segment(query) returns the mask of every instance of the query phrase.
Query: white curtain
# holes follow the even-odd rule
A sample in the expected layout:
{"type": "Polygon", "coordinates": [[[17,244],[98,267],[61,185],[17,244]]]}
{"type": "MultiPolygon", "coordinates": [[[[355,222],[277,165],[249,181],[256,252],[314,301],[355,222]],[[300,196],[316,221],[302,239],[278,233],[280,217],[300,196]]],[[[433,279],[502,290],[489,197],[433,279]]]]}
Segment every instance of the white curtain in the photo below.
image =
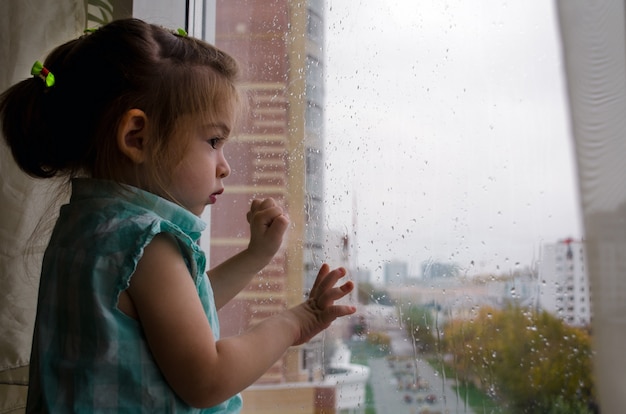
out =
{"type": "MultiPolygon", "coordinates": [[[[15,413],[24,411],[32,331],[34,320],[41,256],[48,237],[45,226],[37,225],[54,219],[48,215],[55,212],[55,207],[49,208],[52,182],[35,180],[28,177],[17,168],[6,145],[0,139],[0,413],[15,413]]],[[[0,90],[4,91],[11,85],[29,76],[30,69],[35,60],[43,60],[48,52],[55,46],[81,34],[85,26],[85,8],[83,0],[56,0],[52,2],[25,0],[1,0],[0,5],[0,60],[2,67],[0,74],[0,90]]]]}
{"type": "Polygon", "coordinates": [[[588,269],[591,286],[593,318],[592,325],[595,350],[595,373],[601,413],[623,413],[626,409],[626,43],[624,0],[558,0],[558,6],[573,132],[578,169],[580,194],[584,222],[588,269]]]}

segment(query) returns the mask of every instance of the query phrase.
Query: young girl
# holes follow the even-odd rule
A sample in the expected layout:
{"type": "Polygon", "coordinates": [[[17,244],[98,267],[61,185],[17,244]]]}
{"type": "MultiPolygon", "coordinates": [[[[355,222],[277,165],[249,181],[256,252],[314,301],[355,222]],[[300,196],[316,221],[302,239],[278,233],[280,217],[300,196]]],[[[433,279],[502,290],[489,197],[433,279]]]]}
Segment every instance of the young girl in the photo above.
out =
{"type": "Polygon", "coordinates": [[[239,412],[242,403],[238,393],[254,382],[291,346],[304,343],[331,324],[334,319],[354,313],[354,307],[333,304],[354,288],[351,282],[334,287],[346,271],[322,265],[308,301],[265,320],[243,335],[221,339],[216,311],[237,294],[270,261],[279,248],[289,220],[272,199],[253,201],[247,216],[252,234],[248,248],[205,274],[205,256],[196,243],[205,225],[199,218],[207,204],[214,204],[223,190],[223,180],[231,173],[223,152],[241,106],[235,82],[238,67],[231,57],[207,43],[133,19],[112,22],[92,33],[57,47],[46,60],[33,66],[33,77],[16,84],[0,97],[0,114],[5,138],[18,165],[29,175],[45,178],[62,175],[71,178],[72,192],[69,204],[63,206],[44,257],[33,342],[27,411],[40,413],[161,412],[239,412]]]}

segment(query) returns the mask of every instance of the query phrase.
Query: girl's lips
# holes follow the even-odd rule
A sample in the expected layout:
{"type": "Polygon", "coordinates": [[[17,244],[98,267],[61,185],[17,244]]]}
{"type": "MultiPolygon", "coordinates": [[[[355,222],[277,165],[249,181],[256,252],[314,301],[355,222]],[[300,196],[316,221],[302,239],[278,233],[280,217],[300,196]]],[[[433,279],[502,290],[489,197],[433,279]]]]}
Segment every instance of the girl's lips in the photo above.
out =
{"type": "Polygon", "coordinates": [[[219,189],[221,190],[217,191],[210,195],[209,199],[209,203],[211,204],[215,204],[217,200],[217,196],[223,193],[224,189],[219,189]]]}

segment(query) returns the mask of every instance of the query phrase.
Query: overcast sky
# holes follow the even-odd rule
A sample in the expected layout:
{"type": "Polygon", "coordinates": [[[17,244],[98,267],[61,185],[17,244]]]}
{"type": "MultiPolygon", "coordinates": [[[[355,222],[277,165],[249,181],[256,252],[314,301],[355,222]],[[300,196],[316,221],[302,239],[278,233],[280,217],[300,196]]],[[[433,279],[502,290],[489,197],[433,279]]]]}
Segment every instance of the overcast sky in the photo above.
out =
{"type": "Polygon", "coordinates": [[[470,274],[485,271],[509,271],[539,260],[541,246],[567,237],[582,238],[582,233],[557,24],[553,2],[542,0],[495,1],[389,0],[327,0],[326,20],[326,111],[327,215],[330,230],[352,231],[352,216],[357,220],[358,264],[379,279],[384,261],[405,260],[414,275],[423,261],[456,262],[470,274]]]}

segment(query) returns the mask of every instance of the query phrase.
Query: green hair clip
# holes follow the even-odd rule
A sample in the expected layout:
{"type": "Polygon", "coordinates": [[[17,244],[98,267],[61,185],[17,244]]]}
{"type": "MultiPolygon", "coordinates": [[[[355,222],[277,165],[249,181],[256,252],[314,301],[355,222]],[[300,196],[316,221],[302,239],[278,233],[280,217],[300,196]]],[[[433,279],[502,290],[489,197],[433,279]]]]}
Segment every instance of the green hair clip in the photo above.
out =
{"type": "Polygon", "coordinates": [[[84,34],[90,34],[95,32],[99,29],[97,28],[87,28],[83,30],[84,34]]]}
{"type": "Polygon", "coordinates": [[[181,28],[178,28],[177,30],[177,34],[180,36],[184,37],[188,37],[188,34],[186,30],[181,28]]]}
{"type": "Polygon", "coordinates": [[[33,65],[31,69],[31,75],[40,77],[48,88],[54,86],[55,82],[55,78],[53,74],[46,68],[43,65],[40,61],[36,61],[33,65]]]}

